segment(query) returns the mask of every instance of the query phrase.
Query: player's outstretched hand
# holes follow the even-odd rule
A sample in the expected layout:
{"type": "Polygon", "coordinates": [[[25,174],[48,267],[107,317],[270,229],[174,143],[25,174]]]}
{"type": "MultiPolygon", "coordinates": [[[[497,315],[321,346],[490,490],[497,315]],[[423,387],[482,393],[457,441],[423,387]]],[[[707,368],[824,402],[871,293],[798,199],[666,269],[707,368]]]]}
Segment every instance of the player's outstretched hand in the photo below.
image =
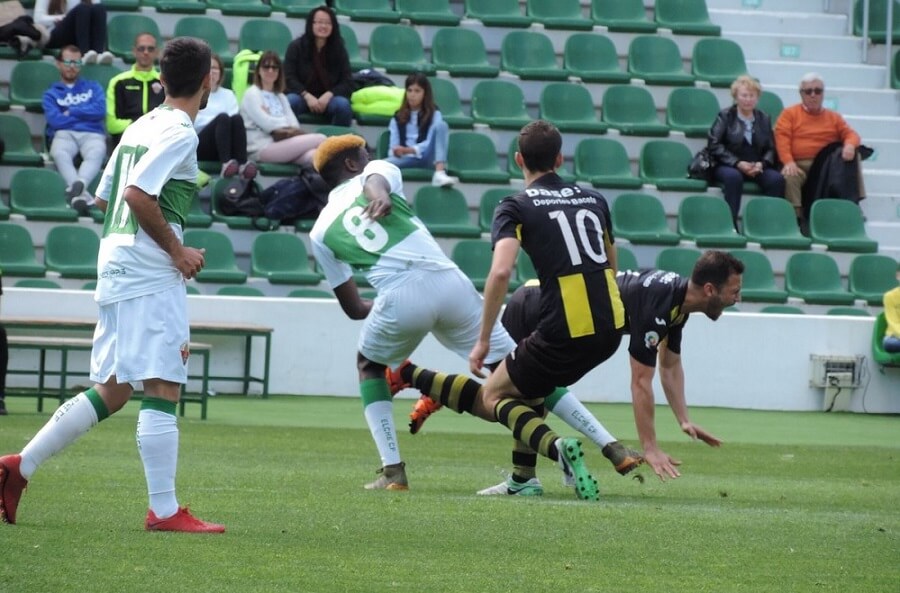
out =
{"type": "Polygon", "coordinates": [[[469,355],[470,372],[478,378],[483,378],[486,376],[483,371],[484,361],[489,351],[489,344],[481,340],[477,341],[469,355]]]}
{"type": "Polygon", "coordinates": [[[191,247],[183,247],[174,262],[179,271],[181,272],[185,279],[190,279],[195,277],[202,269],[205,263],[205,249],[199,249],[191,247]]]}
{"type": "Polygon", "coordinates": [[[688,422],[681,423],[681,428],[687,435],[696,440],[698,439],[710,446],[714,447],[718,447],[722,444],[722,440],[708,432],[698,425],[688,422]]]}
{"type": "Polygon", "coordinates": [[[682,462],[671,457],[660,449],[645,450],[644,455],[645,461],[654,471],[661,481],[665,481],[668,478],[676,478],[680,477],[680,473],[676,467],[682,462]]]}

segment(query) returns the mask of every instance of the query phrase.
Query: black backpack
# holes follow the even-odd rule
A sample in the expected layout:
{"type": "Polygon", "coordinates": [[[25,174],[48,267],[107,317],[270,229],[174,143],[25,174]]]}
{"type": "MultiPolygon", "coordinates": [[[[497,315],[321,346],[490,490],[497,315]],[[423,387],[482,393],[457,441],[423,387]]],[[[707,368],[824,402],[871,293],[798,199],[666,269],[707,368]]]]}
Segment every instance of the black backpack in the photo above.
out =
{"type": "Polygon", "coordinates": [[[266,218],[286,224],[291,224],[300,219],[315,219],[327,202],[329,190],[323,180],[312,168],[306,165],[301,165],[299,173],[294,176],[281,179],[262,191],[260,199],[264,209],[263,214],[266,218]]]}
{"type": "Polygon", "coordinates": [[[260,198],[259,186],[253,181],[239,176],[233,179],[225,188],[217,203],[218,209],[225,216],[243,216],[255,218],[264,216],[264,205],[260,198]]]}

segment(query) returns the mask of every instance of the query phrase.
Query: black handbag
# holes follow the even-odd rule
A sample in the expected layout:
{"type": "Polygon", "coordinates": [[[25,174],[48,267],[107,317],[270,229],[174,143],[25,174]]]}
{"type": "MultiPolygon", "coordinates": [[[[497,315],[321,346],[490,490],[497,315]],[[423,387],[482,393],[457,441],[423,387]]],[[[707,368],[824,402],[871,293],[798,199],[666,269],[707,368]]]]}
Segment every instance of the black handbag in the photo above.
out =
{"type": "Polygon", "coordinates": [[[711,174],[713,165],[711,156],[709,152],[708,147],[704,147],[694,155],[687,169],[688,177],[705,181],[709,181],[711,174]]]}

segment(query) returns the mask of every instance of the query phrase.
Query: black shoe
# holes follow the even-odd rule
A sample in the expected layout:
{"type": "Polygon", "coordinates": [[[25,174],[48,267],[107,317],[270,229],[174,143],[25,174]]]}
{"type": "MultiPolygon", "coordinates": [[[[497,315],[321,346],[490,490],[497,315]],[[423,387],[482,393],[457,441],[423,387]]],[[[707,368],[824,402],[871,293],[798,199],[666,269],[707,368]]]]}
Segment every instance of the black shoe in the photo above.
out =
{"type": "Polygon", "coordinates": [[[5,401],[2,399],[0,399],[0,416],[8,415],[8,412],[5,406],[5,401]]]}

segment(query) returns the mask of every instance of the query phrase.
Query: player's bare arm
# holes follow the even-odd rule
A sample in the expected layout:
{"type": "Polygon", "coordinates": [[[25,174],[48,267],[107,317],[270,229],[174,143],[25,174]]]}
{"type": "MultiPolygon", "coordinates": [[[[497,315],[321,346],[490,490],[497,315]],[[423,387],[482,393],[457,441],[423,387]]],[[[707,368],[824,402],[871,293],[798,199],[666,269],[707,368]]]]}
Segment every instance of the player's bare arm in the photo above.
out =
{"type": "Polygon", "coordinates": [[[482,379],[485,375],[482,370],[485,359],[489,351],[491,333],[503,304],[515,266],[516,259],[520,245],[518,240],[513,238],[502,238],[495,244],[491,267],[485,285],[483,311],[479,337],[469,356],[470,371],[476,376],[482,379]]]}
{"type": "Polygon", "coordinates": [[[392,209],[392,204],[390,196],[390,186],[388,182],[382,175],[372,174],[367,177],[364,184],[364,194],[369,203],[365,209],[363,214],[374,220],[390,215],[392,209]]]}
{"type": "Polygon", "coordinates": [[[698,439],[711,446],[717,447],[721,445],[721,440],[690,420],[686,402],[684,373],[680,355],[671,351],[663,345],[659,350],[660,381],[670,407],[682,431],[693,439],[698,439]]]}
{"type": "Polygon", "coordinates": [[[200,249],[184,246],[180,241],[163,216],[156,199],[135,186],[128,186],[124,192],[123,197],[141,227],[172,259],[174,264],[183,275],[185,279],[191,279],[203,268],[205,249],[200,249]]]}
{"type": "Polygon", "coordinates": [[[357,320],[365,319],[371,310],[372,304],[372,300],[361,298],[355,281],[351,278],[346,282],[334,288],[334,293],[343,311],[350,319],[357,320]]]}
{"type": "Polygon", "coordinates": [[[661,480],[668,478],[676,478],[681,475],[676,466],[681,462],[672,458],[659,447],[656,439],[655,426],[655,407],[652,381],[655,374],[655,368],[644,364],[629,356],[631,368],[631,387],[633,408],[638,436],[640,440],[645,460],[661,480]]]}

